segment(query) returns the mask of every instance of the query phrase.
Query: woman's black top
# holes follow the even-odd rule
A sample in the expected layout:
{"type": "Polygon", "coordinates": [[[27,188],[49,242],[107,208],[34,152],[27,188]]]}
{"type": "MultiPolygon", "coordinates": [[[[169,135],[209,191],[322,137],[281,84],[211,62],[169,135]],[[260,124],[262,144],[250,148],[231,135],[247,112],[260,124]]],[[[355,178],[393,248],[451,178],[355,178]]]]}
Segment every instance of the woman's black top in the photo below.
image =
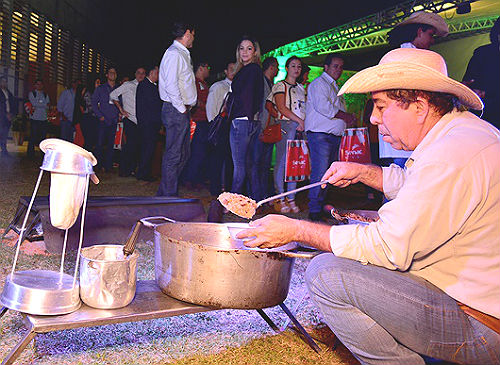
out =
{"type": "Polygon", "coordinates": [[[232,91],[230,103],[232,102],[230,119],[235,119],[239,117],[246,117],[250,120],[253,120],[256,113],[261,111],[262,106],[264,82],[264,76],[261,67],[254,63],[250,63],[239,70],[232,81],[231,88],[232,91]]]}

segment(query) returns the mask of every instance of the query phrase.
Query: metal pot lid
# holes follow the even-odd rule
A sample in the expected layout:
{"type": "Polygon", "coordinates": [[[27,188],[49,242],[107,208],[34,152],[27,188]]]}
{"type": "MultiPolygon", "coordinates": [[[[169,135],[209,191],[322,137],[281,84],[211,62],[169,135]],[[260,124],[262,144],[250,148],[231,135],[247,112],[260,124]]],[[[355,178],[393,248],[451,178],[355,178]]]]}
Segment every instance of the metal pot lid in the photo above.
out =
{"type": "Polygon", "coordinates": [[[177,222],[175,223],[165,223],[156,226],[155,230],[162,236],[170,240],[195,244],[211,249],[223,250],[228,251],[242,250],[262,252],[277,252],[288,251],[297,248],[298,244],[294,242],[278,247],[269,249],[265,248],[253,248],[245,246],[243,240],[234,238],[237,232],[251,227],[246,223],[227,223],[223,224],[219,223],[178,222],[177,222]]]}

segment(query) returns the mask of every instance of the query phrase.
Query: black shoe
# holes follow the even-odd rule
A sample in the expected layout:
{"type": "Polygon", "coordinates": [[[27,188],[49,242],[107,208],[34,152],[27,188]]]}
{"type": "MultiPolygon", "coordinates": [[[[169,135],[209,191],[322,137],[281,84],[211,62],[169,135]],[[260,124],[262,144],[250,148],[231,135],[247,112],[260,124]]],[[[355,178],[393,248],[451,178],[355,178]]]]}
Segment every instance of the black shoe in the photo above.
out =
{"type": "Polygon", "coordinates": [[[224,208],[221,204],[217,199],[214,199],[210,204],[209,210],[208,211],[207,222],[222,223],[223,221],[224,208]]]}
{"type": "Polygon", "coordinates": [[[323,214],[320,212],[311,212],[313,213],[309,213],[309,220],[315,222],[322,222],[323,220],[323,214]]]}

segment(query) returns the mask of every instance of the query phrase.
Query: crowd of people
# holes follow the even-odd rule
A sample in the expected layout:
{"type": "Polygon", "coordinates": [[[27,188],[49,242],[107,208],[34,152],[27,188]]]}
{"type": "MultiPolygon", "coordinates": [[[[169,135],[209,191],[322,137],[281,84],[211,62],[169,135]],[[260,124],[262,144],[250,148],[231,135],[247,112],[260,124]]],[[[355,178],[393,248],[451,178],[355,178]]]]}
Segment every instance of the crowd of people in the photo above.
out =
{"type": "MultiPolygon", "coordinates": [[[[307,139],[310,151],[311,163],[310,183],[317,182],[331,163],[337,160],[341,137],[345,129],[357,125],[356,116],[347,112],[343,97],[339,95],[337,81],[343,73],[344,56],[337,53],[326,55],[323,64],[323,73],[309,84],[309,67],[298,57],[292,56],[285,63],[286,78],[274,84],[279,68],[277,58],[270,57],[262,61],[259,43],[251,37],[243,36],[236,48],[235,61],[229,61],[224,71],[225,78],[209,86],[210,66],[204,60],[192,63],[189,49],[194,45],[195,25],[177,22],[172,34],[174,41],[166,51],[159,66],[137,68],[133,81],[124,78],[118,83],[116,67],[109,68],[103,78],[89,76],[86,84],[76,79],[59,96],[57,102],[61,138],[78,143],[95,154],[99,163],[97,171],[112,172],[114,161],[119,163],[118,175],[125,177],[133,176],[145,182],[156,180],[152,172],[153,157],[162,129],[165,141],[158,195],[177,196],[179,184],[195,190],[207,184],[214,199],[224,190],[244,194],[258,201],[275,194],[294,189],[296,182],[284,182],[287,141],[295,139],[307,139]],[[210,124],[221,112],[227,118],[217,144],[208,141],[210,124]],[[260,137],[264,130],[272,124],[281,125],[281,138],[272,144],[260,137]],[[115,161],[117,125],[120,120],[123,128],[119,161],[115,161]],[[275,167],[271,168],[273,149],[276,153],[275,167]],[[190,131],[195,124],[194,136],[190,131]]],[[[434,42],[434,36],[443,37],[448,33],[448,25],[439,15],[423,11],[414,13],[388,33],[391,47],[428,49],[434,42]]],[[[28,146],[28,156],[33,157],[35,146],[47,135],[47,113],[50,103],[41,80],[36,80],[28,96],[30,107],[30,140],[28,146]]],[[[379,147],[377,152],[372,148],[373,160],[387,166],[393,162],[403,167],[411,151],[396,150],[377,136],[376,131],[371,145],[379,147]]],[[[472,59],[463,83],[478,85],[487,83],[486,101],[488,117],[494,111],[493,101],[499,87],[490,87],[489,79],[481,76],[476,56],[472,59]]],[[[309,220],[322,221],[325,190],[318,187],[309,191],[309,220]]],[[[300,211],[292,195],[272,203],[277,211],[283,213],[300,211]]],[[[219,220],[224,209],[215,200],[211,210],[214,220],[219,220]]],[[[368,102],[364,115],[370,115],[372,103],[368,102]]],[[[498,41],[492,35],[492,47],[498,41]]],[[[375,128],[365,121],[369,128],[375,128]]]]}
{"type": "MultiPolygon", "coordinates": [[[[284,182],[286,149],[288,140],[307,138],[310,142],[312,167],[311,182],[317,181],[331,162],[337,158],[340,139],[345,128],[353,126],[356,120],[355,116],[347,111],[342,97],[337,96],[338,87],[335,81],[342,75],[344,60],[342,55],[331,54],[324,60],[324,74],[309,85],[306,98],[306,87],[308,67],[296,56],[290,57],[285,64],[286,76],[284,80],[274,84],[279,68],[277,58],[270,57],[261,62],[260,44],[250,36],[243,36],[237,45],[235,62],[228,62],[225,72],[226,78],[209,87],[206,82],[209,72],[208,63],[199,61],[192,69],[189,49],[194,44],[195,28],[192,24],[178,23],[174,32],[174,43],[166,50],[160,65],[159,88],[163,102],[162,121],[167,132],[165,149],[162,165],[162,175],[158,195],[177,196],[179,184],[185,184],[189,187],[202,183],[208,178],[211,192],[214,198],[210,211],[209,220],[220,221],[224,209],[215,199],[223,190],[247,195],[258,201],[271,195],[293,189],[296,184],[284,182]],[[220,112],[225,114],[225,122],[215,145],[208,140],[210,123],[220,112]],[[261,135],[269,124],[281,125],[281,138],[275,142],[266,141],[261,135]],[[276,146],[276,162],[273,175],[271,168],[272,152],[276,146]],[[190,118],[197,126],[190,142],[190,118]]],[[[310,192],[310,220],[322,220],[323,191],[318,188],[310,192]]],[[[283,213],[300,211],[292,196],[275,203],[276,210],[283,213]]]]}

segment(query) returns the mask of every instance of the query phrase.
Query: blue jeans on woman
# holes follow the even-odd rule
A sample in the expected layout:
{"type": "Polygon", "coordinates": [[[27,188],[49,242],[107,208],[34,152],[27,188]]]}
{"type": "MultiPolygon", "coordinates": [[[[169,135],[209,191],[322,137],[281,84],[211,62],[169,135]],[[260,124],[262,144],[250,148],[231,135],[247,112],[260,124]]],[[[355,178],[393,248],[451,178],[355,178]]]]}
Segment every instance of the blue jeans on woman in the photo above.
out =
{"type": "Polygon", "coordinates": [[[319,309],[325,321],[339,339],[362,364],[424,364],[423,356],[459,363],[476,364],[498,364],[500,360],[500,335],[462,311],[455,300],[427,281],[411,273],[388,270],[382,267],[371,265],[364,265],[357,261],[337,257],[330,252],[314,257],[306,271],[306,282],[313,301],[319,309]]]}
{"type": "Polygon", "coordinates": [[[232,186],[231,191],[237,193],[244,194],[245,178],[248,177],[248,194],[253,198],[258,200],[261,195],[260,188],[260,181],[258,169],[258,159],[259,153],[256,147],[258,140],[258,136],[261,130],[261,122],[253,120],[237,119],[232,120],[230,130],[230,143],[233,162],[234,166],[232,186]]]}
{"type": "MultiPolygon", "coordinates": [[[[319,182],[322,177],[333,161],[337,161],[341,138],[342,137],[331,134],[318,132],[307,132],[307,136],[311,160],[311,170],[310,183],[319,182]]],[[[322,210],[326,189],[321,189],[321,187],[317,187],[309,190],[309,213],[320,213],[322,210]]]]}
{"type": "MultiPolygon", "coordinates": [[[[274,171],[274,180],[276,192],[279,194],[285,192],[285,181],[285,170],[287,147],[287,141],[295,139],[296,131],[298,124],[297,122],[289,120],[279,120],[280,124],[281,124],[282,136],[281,140],[276,143],[276,161],[274,171]]],[[[288,182],[286,191],[289,191],[295,189],[297,184],[296,182],[288,182]]],[[[293,200],[295,198],[295,194],[291,194],[286,197],[290,200],[293,200]]]]}

